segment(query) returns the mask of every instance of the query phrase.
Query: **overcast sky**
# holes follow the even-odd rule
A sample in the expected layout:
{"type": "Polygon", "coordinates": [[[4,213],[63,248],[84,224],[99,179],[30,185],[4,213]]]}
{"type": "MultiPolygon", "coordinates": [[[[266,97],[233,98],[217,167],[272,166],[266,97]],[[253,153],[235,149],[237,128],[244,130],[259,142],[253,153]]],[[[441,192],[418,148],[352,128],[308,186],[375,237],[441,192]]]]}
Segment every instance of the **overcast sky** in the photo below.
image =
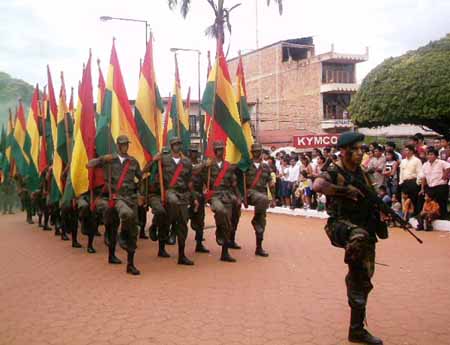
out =
{"type": "MultiPolygon", "coordinates": [[[[143,56],[145,47],[144,24],[118,21],[102,22],[98,18],[103,15],[144,19],[150,23],[155,37],[154,45],[157,79],[163,97],[171,91],[173,83],[173,56],[169,51],[170,47],[196,48],[202,50],[202,86],[205,82],[206,68],[206,52],[209,48],[214,56],[214,41],[204,36],[204,29],[213,22],[213,14],[205,0],[193,0],[192,9],[185,21],[177,11],[169,11],[166,0],[130,0],[126,1],[104,0],[0,0],[0,70],[31,83],[46,84],[46,65],[50,64],[56,90],[60,89],[59,74],[62,69],[65,73],[66,87],[76,86],[81,77],[82,65],[87,59],[89,48],[93,49],[93,59],[100,58],[103,71],[106,76],[113,35],[116,39],[116,46],[129,98],[135,99],[137,91],[139,68],[139,59],[143,56]]],[[[362,79],[371,69],[388,57],[395,56],[442,37],[450,31],[450,0],[324,0],[320,1],[284,0],[284,13],[280,18],[276,6],[266,7],[266,0],[256,0],[259,4],[259,41],[262,46],[281,40],[306,36],[314,36],[317,54],[329,51],[333,42],[337,52],[363,54],[367,45],[370,50],[369,62],[358,65],[358,80],[362,79]]],[[[230,57],[236,56],[238,50],[247,50],[256,48],[255,0],[241,0],[242,4],[232,15],[232,31],[230,57]]],[[[182,88],[185,94],[190,85],[196,90],[197,80],[196,55],[183,52],[179,57],[182,88]]],[[[94,91],[96,89],[97,69],[93,68],[94,91]]],[[[232,5],[240,1],[226,0],[226,4],[232,5]]]]}

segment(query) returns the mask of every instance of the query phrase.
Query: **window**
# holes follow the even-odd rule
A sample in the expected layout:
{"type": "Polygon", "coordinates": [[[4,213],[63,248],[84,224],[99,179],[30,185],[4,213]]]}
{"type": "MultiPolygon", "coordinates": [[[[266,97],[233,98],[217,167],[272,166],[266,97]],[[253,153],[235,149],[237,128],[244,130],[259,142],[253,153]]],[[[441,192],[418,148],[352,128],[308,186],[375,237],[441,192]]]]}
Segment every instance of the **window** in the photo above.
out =
{"type": "Polygon", "coordinates": [[[197,116],[195,115],[190,115],[189,118],[189,130],[191,134],[191,136],[198,136],[199,134],[198,129],[199,129],[197,116]]]}

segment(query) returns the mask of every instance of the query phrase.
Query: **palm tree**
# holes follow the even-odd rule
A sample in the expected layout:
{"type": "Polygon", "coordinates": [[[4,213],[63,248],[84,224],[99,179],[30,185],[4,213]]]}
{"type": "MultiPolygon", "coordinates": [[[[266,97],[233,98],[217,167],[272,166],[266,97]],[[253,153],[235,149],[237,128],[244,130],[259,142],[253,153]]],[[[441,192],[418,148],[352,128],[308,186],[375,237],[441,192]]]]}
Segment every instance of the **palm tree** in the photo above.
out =
{"type": "MultiPolygon", "coordinates": [[[[225,0],[205,0],[209,5],[214,12],[215,20],[213,24],[206,28],[205,33],[207,36],[216,38],[217,42],[223,45],[225,36],[224,28],[226,24],[226,26],[229,33],[231,34],[231,28],[230,15],[232,11],[241,5],[241,3],[237,3],[229,7],[225,7],[225,0]]],[[[168,4],[170,9],[174,9],[179,6],[181,14],[185,19],[189,11],[191,6],[192,0],[168,0],[168,4]]],[[[278,4],[278,9],[281,16],[283,9],[283,0],[267,0],[267,5],[270,6],[271,2],[278,4]]]]}

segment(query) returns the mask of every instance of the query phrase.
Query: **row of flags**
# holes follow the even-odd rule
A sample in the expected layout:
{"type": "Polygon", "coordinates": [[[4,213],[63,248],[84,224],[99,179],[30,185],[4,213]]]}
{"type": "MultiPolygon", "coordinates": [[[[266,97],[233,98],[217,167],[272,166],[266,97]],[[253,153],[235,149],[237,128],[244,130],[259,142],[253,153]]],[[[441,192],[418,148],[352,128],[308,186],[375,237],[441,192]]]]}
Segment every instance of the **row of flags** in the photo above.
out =
{"type": "MultiPolygon", "coordinates": [[[[20,99],[14,120],[10,111],[7,131],[3,127],[0,139],[0,165],[3,177],[18,174],[26,177],[27,186],[31,191],[39,189],[41,176],[49,166],[53,170],[47,192],[51,202],[69,201],[105,183],[102,173],[86,169],[87,162],[97,156],[116,152],[115,140],[120,135],[127,135],[130,140],[129,154],[135,157],[143,168],[164,147],[168,146],[171,138],[175,136],[181,137],[185,151],[189,150],[190,142],[189,124],[190,90],[185,105],[182,98],[178,63],[175,55],[175,82],[173,91],[165,110],[157,83],[153,55],[153,46],[151,38],[148,43],[140,73],[138,93],[133,113],[126,90],[114,42],[112,48],[106,83],[98,61],[99,76],[96,108],[94,108],[93,90],[91,69],[92,57],[90,53],[79,84],[77,104],[74,108],[73,87],[68,104],[63,73],[61,73],[61,84],[58,101],[56,97],[50,69],[47,65],[47,87],[41,93],[37,84],[34,90],[27,120],[23,104],[20,99]]],[[[212,142],[220,140],[226,143],[225,159],[246,171],[250,163],[250,148],[253,141],[250,124],[250,117],[247,103],[244,71],[241,58],[237,72],[237,92],[233,88],[227,63],[221,47],[218,47],[215,66],[208,65],[208,79],[201,104],[206,113],[204,124],[204,151],[206,157],[213,157],[212,142]]]]}

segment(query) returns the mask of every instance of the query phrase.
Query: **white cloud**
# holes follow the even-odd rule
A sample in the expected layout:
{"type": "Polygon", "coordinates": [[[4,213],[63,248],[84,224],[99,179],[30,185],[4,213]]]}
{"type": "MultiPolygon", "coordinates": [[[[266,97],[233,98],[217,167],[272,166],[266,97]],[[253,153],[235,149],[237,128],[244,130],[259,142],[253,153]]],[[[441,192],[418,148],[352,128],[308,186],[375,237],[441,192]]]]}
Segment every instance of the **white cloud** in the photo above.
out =
{"type": "MultiPolygon", "coordinates": [[[[48,0],[12,0],[7,4],[0,4],[0,69],[31,83],[46,84],[45,66],[49,62],[55,79],[64,69],[67,87],[76,86],[81,75],[81,65],[87,59],[89,47],[93,49],[93,58],[101,58],[103,71],[106,75],[113,35],[117,38],[116,45],[129,97],[134,98],[137,91],[139,60],[144,55],[144,24],[118,21],[102,22],[98,18],[103,15],[144,19],[149,21],[155,36],[154,48],[158,82],[164,96],[171,91],[173,83],[173,58],[168,49],[172,46],[202,49],[202,85],[205,81],[207,49],[214,50],[214,42],[204,36],[204,29],[212,23],[212,13],[206,1],[193,1],[192,9],[185,21],[177,12],[170,11],[165,0],[133,0],[126,2],[99,0],[58,1],[48,0]]],[[[267,8],[264,0],[259,0],[259,30],[260,46],[284,39],[313,35],[318,53],[326,51],[334,42],[336,51],[354,53],[364,53],[366,45],[370,47],[370,61],[358,68],[360,78],[385,58],[401,54],[442,36],[449,30],[447,23],[450,13],[450,2],[445,0],[373,0],[321,1],[285,0],[284,13],[280,18],[276,7],[267,8]]],[[[230,55],[234,56],[239,49],[255,49],[255,0],[240,0],[244,4],[232,14],[233,32],[230,55]]],[[[196,54],[182,53],[179,57],[182,86],[186,94],[188,85],[196,91],[197,75],[196,54]]],[[[94,88],[97,74],[94,64],[93,72],[94,88]]],[[[57,89],[60,80],[54,80],[57,89]]]]}

